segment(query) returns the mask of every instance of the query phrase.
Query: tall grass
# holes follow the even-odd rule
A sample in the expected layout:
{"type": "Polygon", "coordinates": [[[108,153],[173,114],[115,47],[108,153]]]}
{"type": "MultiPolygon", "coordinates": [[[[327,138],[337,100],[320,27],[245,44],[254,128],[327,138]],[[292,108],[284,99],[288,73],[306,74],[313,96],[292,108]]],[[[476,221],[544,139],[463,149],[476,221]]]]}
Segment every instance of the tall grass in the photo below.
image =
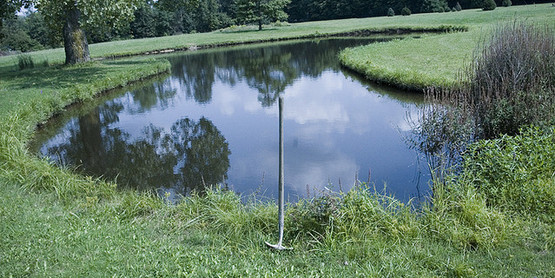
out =
{"type": "MultiPolygon", "coordinates": [[[[416,130],[416,147],[442,162],[442,157],[457,158],[459,177],[457,183],[471,185],[465,190],[470,195],[462,199],[485,204],[489,207],[524,214],[531,214],[543,219],[549,223],[553,222],[555,191],[553,180],[555,166],[554,157],[553,125],[555,121],[555,34],[552,29],[523,22],[515,22],[498,26],[489,39],[479,46],[474,57],[474,61],[461,76],[461,88],[447,90],[429,89],[426,96],[430,102],[416,130]],[[475,199],[472,192],[480,194],[475,199]],[[498,138],[488,141],[480,140],[498,138]]],[[[434,195],[450,182],[442,177],[441,182],[434,183],[434,195]]],[[[439,163],[441,167],[434,168],[441,175],[442,171],[453,169],[449,163],[439,163]]]]}
{"type": "Polygon", "coordinates": [[[469,80],[457,94],[462,94],[461,98],[455,99],[459,106],[464,102],[475,123],[475,128],[479,138],[493,138],[503,134],[516,135],[521,127],[532,124],[552,124],[555,118],[555,30],[545,26],[537,26],[521,21],[516,21],[510,24],[500,25],[495,29],[491,38],[475,55],[474,62],[466,71],[469,80]]]}
{"type": "Polygon", "coordinates": [[[17,56],[18,64],[19,69],[21,70],[30,68],[34,68],[34,62],[32,56],[23,54],[21,54],[17,56]]]}
{"type": "Polygon", "coordinates": [[[531,125],[549,127],[555,123],[555,34],[553,30],[547,27],[542,27],[523,22],[514,22],[510,24],[499,25],[488,39],[477,47],[472,63],[459,77],[461,85],[457,88],[447,89],[430,88],[425,92],[429,104],[423,110],[422,117],[416,125],[413,146],[432,157],[434,168],[446,169],[455,164],[468,143],[481,139],[495,138],[504,135],[516,135],[524,127],[531,125]]]}

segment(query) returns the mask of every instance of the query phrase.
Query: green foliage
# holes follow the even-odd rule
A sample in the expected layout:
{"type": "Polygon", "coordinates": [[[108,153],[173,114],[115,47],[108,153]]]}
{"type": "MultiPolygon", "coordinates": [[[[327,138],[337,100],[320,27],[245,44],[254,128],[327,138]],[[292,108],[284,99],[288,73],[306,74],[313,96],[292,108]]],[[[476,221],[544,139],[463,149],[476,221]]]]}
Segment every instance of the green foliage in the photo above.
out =
{"type": "Polygon", "coordinates": [[[412,15],[411,14],[412,12],[411,11],[408,7],[404,7],[401,11],[401,15],[406,16],[412,15]]]}
{"type": "Polygon", "coordinates": [[[431,205],[424,208],[423,221],[433,237],[446,241],[458,247],[473,250],[480,248],[489,249],[504,243],[510,239],[511,226],[506,216],[497,209],[488,207],[486,203],[486,200],[480,192],[471,186],[466,185],[466,181],[459,181],[455,182],[448,180],[446,184],[439,181],[434,181],[433,194],[431,205]]]}
{"type": "Polygon", "coordinates": [[[40,42],[33,38],[29,34],[29,28],[26,23],[26,20],[22,18],[17,18],[9,20],[5,20],[5,26],[0,29],[0,50],[17,51],[26,52],[39,50],[43,48],[40,42]]]}
{"type": "Polygon", "coordinates": [[[503,0],[501,4],[503,7],[508,7],[512,6],[512,4],[511,0],[503,0]]]}
{"type": "Polygon", "coordinates": [[[470,147],[465,157],[463,179],[467,180],[480,192],[484,194],[489,205],[535,217],[540,215],[543,220],[549,223],[555,223],[555,180],[553,176],[555,167],[555,129],[527,128],[519,135],[513,137],[505,136],[498,139],[478,142],[470,147]]]}
{"type": "Polygon", "coordinates": [[[376,192],[375,188],[370,188],[366,185],[361,185],[355,187],[343,196],[340,212],[340,215],[335,222],[334,233],[339,237],[348,240],[374,238],[388,238],[396,241],[413,239],[419,235],[421,231],[421,227],[411,209],[411,203],[405,204],[392,197],[376,192]]]}
{"type": "Polygon", "coordinates": [[[321,196],[308,199],[304,199],[294,204],[291,205],[287,208],[286,227],[287,238],[308,237],[311,239],[321,239],[329,232],[329,228],[335,225],[334,219],[335,220],[340,217],[340,207],[342,203],[341,197],[337,194],[325,191],[321,196]]]}
{"type": "Polygon", "coordinates": [[[484,0],[481,7],[485,11],[489,11],[494,10],[497,6],[494,0],[484,0]]]}
{"type": "Polygon", "coordinates": [[[0,5],[0,30],[2,27],[2,22],[3,20],[11,17],[18,11],[23,7],[27,7],[28,8],[33,2],[33,0],[4,0],[0,5]]]}
{"type": "Polygon", "coordinates": [[[36,8],[43,14],[48,25],[51,29],[57,32],[61,32],[64,24],[68,16],[68,11],[75,5],[78,10],[82,13],[82,19],[81,23],[85,30],[95,30],[98,32],[106,32],[114,28],[118,28],[133,19],[135,8],[141,4],[141,0],[111,0],[107,2],[100,0],[89,1],[79,0],[72,1],[60,0],[43,0],[37,3],[36,8]]]}
{"type": "Polygon", "coordinates": [[[235,0],[234,2],[236,22],[240,24],[257,23],[260,31],[262,28],[262,24],[264,23],[287,20],[288,15],[284,11],[285,7],[289,4],[291,0],[235,0]]]}
{"type": "Polygon", "coordinates": [[[391,8],[389,8],[387,14],[388,17],[392,17],[395,16],[395,13],[393,9],[391,8]]]}
{"type": "Polygon", "coordinates": [[[445,12],[448,8],[449,10],[448,4],[446,0],[424,0],[422,4],[421,11],[422,12],[437,12],[435,13],[441,12],[445,12]]]}
{"type": "Polygon", "coordinates": [[[459,2],[457,2],[454,8],[456,11],[461,11],[462,9],[462,8],[459,2]]]}
{"type": "Polygon", "coordinates": [[[17,56],[18,62],[18,66],[20,70],[34,68],[34,62],[32,58],[32,56],[22,54],[17,56]]]}

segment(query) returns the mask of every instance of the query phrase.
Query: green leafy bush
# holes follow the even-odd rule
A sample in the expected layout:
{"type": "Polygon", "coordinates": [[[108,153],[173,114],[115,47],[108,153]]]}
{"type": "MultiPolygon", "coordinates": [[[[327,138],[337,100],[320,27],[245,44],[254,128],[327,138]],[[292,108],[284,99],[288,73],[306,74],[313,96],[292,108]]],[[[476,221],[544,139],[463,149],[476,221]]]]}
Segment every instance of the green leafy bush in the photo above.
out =
{"type": "Polygon", "coordinates": [[[482,9],[485,11],[489,11],[494,10],[497,6],[494,0],[484,0],[483,4],[482,5],[482,9]]]}
{"type": "Polygon", "coordinates": [[[498,139],[478,142],[472,145],[465,156],[464,166],[464,178],[468,179],[478,190],[486,196],[488,205],[512,211],[539,216],[549,223],[553,223],[555,218],[555,129],[527,128],[521,135],[513,136],[504,136],[498,139]]]}
{"type": "Polygon", "coordinates": [[[512,4],[511,0],[503,0],[501,4],[503,7],[508,7],[512,6],[512,4]]]}
{"type": "Polygon", "coordinates": [[[411,14],[412,12],[411,11],[408,7],[404,7],[401,11],[401,15],[406,16],[412,15],[411,14]]]}
{"type": "Polygon", "coordinates": [[[459,2],[457,2],[454,8],[456,11],[461,11],[462,9],[462,8],[459,2]]]}

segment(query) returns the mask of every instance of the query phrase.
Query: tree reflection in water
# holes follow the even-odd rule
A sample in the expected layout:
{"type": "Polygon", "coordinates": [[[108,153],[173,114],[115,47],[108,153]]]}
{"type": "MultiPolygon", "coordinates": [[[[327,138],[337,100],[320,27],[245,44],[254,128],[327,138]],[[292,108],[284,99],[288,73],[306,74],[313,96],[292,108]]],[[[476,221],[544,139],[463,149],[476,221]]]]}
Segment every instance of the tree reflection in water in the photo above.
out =
{"type": "Polygon", "coordinates": [[[244,46],[187,53],[168,57],[172,65],[171,77],[141,85],[100,101],[94,106],[88,104],[77,113],[63,113],[64,122],[55,123],[57,131],[46,131],[37,143],[43,155],[51,157],[60,164],[76,166],[84,173],[109,179],[117,179],[118,185],[147,189],[161,189],[182,194],[227,180],[236,192],[247,194],[261,189],[264,195],[275,195],[275,182],[277,175],[276,121],[277,101],[281,95],[287,102],[288,137],[284,143],[288,146],[287,179],[286,187],[291,194],[303,195],[307,185],[326,186],[340,178],[344,185],[351,182],[360,170],[364,174],[370,167],[378,183],[387,179],[389,188],[404,186],[413,174],[408,170],[400,174],[401,166],[412,170],[410,154],[396,142],[399,132],[390,125],[402,121],[413,105],[415,98],[404,93],[380,93],[341,69],[335,55],[343,48],[369,43],[372,39],[332,39],[244,46]]]}
{"type": "Polygon", "coordinates": [[[217,128],[208,120],[204,117],[197,121],[186,118],[179,120],[172,125],[169,134],[165,134],[162,129],[151,125],[145,128],[139,138],[133,140],[129,134],[118,128],[109,128],[110,123],[117,121],[117,110],[111,105],[102,107],[97,107],[91,112],[70,123],[67,128],[70,135],[66,142],[47,148],[45,155],[52,156],[57,154],[63,157],[65,163],[71,165],[79,165],[79,170],[88,175],[101,176],[106,179],[117,180],[118,185],[124,187],[133,187],[142,190],[164,188],[172,188],[185,195],[192,190],[202,192],[205,184],[216,184],[226,179],[229,166],[230,149],[226,140],[217,128]]]}

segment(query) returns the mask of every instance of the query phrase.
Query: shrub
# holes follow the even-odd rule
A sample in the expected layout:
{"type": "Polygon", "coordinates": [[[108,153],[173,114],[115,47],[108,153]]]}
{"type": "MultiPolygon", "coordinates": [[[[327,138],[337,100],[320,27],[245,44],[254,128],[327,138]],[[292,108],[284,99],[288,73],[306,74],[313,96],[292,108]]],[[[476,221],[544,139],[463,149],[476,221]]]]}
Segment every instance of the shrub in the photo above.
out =
{"type": "Polygon", "coordinates": [[[501,4],[503,7],[508,7],[512,6],[512,4],[511,0],[503,0],[501,4]]]}
{"type": "Polygon", "coordinates": [[[444,12],[448,9],[448,5],[446,0],[424,0],[422,5],[421,8],[421,12],[444,12]]]}
{"type": "Polygon", "coordinates": [[[457,2],[454,8],[456,11],[461,11],[462,9],[462,8],[459,2],[457,2]]]}
{"type": "Polygon", "coordinates": [[[389,8],[387,14],[387,16],[391,17],[395,15],[395,13],[393,9],[391,8],[389,8]]]}
{"type": "Polygon", "coordinates": [[[406,16],[412,15],[411,14],[412,12],[411,11],[408,7],[404,7],[401,11],[401,15],[406,16]]]}
{"type": "Polygon", "coordinates": [[[489,11],[494,10],[497,6],[494,0],[484,0],[483,4],[482,5],[482,9],[485,11],[489,11]]]}

